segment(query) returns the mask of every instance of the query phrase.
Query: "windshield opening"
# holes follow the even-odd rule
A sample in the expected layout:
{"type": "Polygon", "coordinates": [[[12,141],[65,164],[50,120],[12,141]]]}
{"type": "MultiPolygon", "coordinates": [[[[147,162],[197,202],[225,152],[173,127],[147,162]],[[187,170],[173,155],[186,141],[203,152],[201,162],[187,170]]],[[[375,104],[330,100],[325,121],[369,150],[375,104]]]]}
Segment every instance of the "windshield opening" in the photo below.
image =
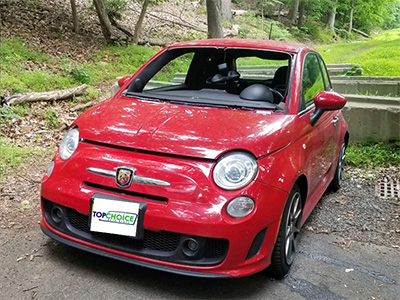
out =
{"type": "Polygon", "coordinates": [[[154,101],[168,101],[190,105],[207,105],[243,109],[256,109],[283,110],[287,101],[287,90],[290,74],[291,57],[288,53],[245,49],[229,48],[179,48],[167,50],[155,59],[137,75],[123,95],[129,97],[134,97],[154,101]]]}

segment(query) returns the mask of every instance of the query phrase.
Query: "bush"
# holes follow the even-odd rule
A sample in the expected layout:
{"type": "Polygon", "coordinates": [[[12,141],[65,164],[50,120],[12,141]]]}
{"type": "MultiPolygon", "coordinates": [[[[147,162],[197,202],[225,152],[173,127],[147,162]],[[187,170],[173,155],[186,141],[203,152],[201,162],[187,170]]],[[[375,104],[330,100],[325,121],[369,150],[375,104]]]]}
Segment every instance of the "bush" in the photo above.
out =
{"type": "Polygon", "coordinates": [[[74,80],[80,83],[89,83],[90,79],[90,75],[89,70],[80,65],[76,65],[71,69],[70,74],[74,80]]]}
{"type": "Polygon", "coordinates": [[[49,128],[56,128],[60,126],[61,124],[59,120],[58,119],[56,111],[52,108],[48,108],[45,113],[44,117],[45,117],[46,126],[49,128]]]}
{"type": "Polygon", "coordinates": [[[117,19],[121,19],[122,17],[122,15],[125,10],[127,5],[127,1],[125,0],[108,0],[104,1],[105,8],[109,17],[117,19]]]}
{"type": "Polygon", "coordinates": [[[365,140],[367,141],[361,142],[350,143],[346,152],[346,160],[349,165],[353,165],[359,167],[367,166],[376,167],[386,167],[392,165],[400,165],[400,140],[393,140],[386,142],[374,142],[370,140],[365,140]]]}
{"type": "Polygon", "coordinates": [[[317,41],[322,43],[329,42],[335,40],[335,35],[332,31],[327,29],[323,29],[321,24],[317,22],[313,21],[310,21],[305,23],[303,27],[301,29],[308,35],[309,35],[311,40],[317,41]]]}

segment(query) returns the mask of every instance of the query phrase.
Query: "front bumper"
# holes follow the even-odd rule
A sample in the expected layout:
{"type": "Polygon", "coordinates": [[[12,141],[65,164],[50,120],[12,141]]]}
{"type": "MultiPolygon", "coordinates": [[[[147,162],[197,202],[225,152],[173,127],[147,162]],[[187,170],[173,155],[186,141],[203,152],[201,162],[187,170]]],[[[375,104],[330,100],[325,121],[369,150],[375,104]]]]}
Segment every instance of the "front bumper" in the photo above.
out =
{"type": "Polygon", "coordinates": [[[43,216],[41,224],[43,231],[51,237],[69,245],[96,253],[132,263],[181,274],[204,277],[248,276],[264,269],[269,265],[279,226],[281,216],[287,197],[286,192],[256,181],[239,191],[224,191],[212,184],[211,173],[213,162],[183,159],[122,151],[118,149],[107,149],[107,157],[101,147],[93,147],[81,143],[73,157],[66,161],[61,161],[57,154],[55,158],[55,167],[52,174],[43,178],[41,191],[43,216]],[[94,233],[89,228],[90,198],[98,193],[127,200],[146,203],[147,207],[143,221],[144,237],[140,240],[114,235],[94,233]],[[127,189],[119,189],[112,178],[104,177],[85,171],[90,167],[100,167],[105,169],[114,170],[122,162],[126,165],[140,167],[140,175],[170,181],[172,186],[162,187],[155,187],[142,184],[136,184],[127,189]],[[235,219],[228,216],[225,207],[230,200],[241,195],[252,197],[257,204],[254,210],[247,218],[235,219]],[[187,255],[183,249],[185,240],[195,238],[201,247],[201,251],[195,255],[187,255]],[[51,216],[51,211],[54,206],[59,206],[64,212],[64,221],[57,223],[51,216]]]}
{"type": "Polygon", "coordinates": [[[221,274],[200,272],[189,270],[184,270],[171,267],[138,260],[124,255],[124,253],[110,252],[109,249],[101,247],[93,247],[93,245],[89,246],[81,241],[76,240],[58,233],[58,234],[53,233],[51,230],[46,228],[45,225],[41,225],[41,228],[44,233],[51,238],[57,241],[72,247],[109,258],[115,259],[124,262],[132,264],[139,266],[153,269],[167,272],[176,274],[196,277],[215,278],[228,278],[232,276],[221,274]]]}

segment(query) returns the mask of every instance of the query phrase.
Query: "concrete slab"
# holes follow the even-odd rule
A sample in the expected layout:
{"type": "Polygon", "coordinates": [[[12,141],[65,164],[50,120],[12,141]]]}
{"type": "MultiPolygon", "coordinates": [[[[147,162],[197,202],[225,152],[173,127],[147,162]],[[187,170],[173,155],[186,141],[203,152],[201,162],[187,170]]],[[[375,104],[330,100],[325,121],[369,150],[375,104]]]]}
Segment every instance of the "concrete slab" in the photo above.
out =
{"type": "Polygon", "coordinates": [[[374,81],[358,80],[347,80],[345,77],[340,80],[336,79],[331,81],[333,89],[337,92],[345,94],[351,94],[374,95],[396,97],[400,96],[400,82],[394,81],[372,80],[374,81]]]}
{"type": "Polygon", "coordinates": [[[392,139],[400,139],[400,106],[390,106],[385,104],[354,102],[348,102],[342,110],[344,117],[348,124],[348,128],[350,135],[350,139],[353,141],[361,141],[367,139],[371,139],[375,141],[384,141],[392,139]]]}
{"type": "Polygon", "coordinates": [[[340,76],[332,76],[330,77],[331,81],[337,80],[354,81],[395,81],[400,82],[400,77],[379,76],[348,76],[342,75],[340,76]]]}

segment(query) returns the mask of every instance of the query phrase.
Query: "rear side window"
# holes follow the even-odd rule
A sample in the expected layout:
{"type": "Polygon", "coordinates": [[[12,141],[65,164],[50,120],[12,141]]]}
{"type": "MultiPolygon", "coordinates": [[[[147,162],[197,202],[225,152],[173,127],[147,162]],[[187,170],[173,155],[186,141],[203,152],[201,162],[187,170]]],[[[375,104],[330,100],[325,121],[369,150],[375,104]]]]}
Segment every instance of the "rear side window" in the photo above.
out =
{"type": "Polygon", "coordinates": [[[312,104],[315,96],[319,92],[325,90],[324,82],[323,77],[317,55],[313,53],[311,53],[306,56],[304,63],[303,69],[302,84],[302,109],[303,109],[312,104]]]}

